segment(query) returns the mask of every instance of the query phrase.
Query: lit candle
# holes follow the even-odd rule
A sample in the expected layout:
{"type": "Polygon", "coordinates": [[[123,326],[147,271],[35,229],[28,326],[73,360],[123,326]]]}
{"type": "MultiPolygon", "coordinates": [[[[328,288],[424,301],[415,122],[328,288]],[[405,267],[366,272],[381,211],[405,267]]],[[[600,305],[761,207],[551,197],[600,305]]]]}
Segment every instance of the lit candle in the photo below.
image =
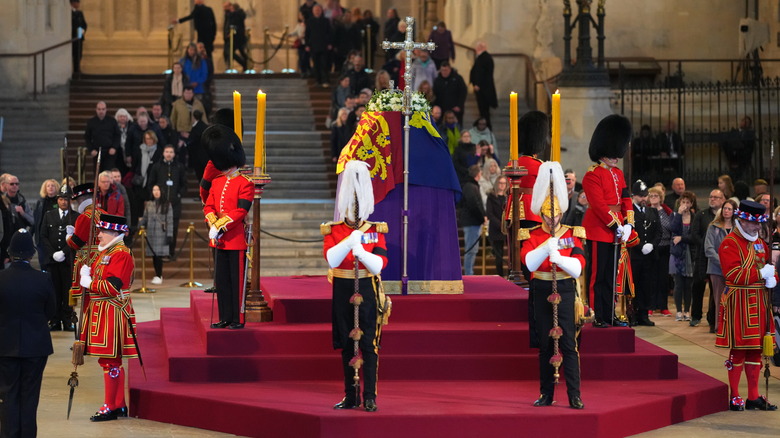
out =
{"type": "Polygon", "coordinates": [[[264,173],[265,168],[265,156],[264,149],[265,131],[266,109],[266,94],[259,90],[258,89],[257,98],[257,108],[255,145],[254,168],[261,168],[261,174],[264,173]]]}
{"type": "Polygon", "coordinates": [[[510,120],[509,119],[510,127],[510,161],[517,161],[518,157],[518,119],[517,92],[510,92],[510,104],[509,108],[510,120]]]}
{"type": "Polygon", "coordinates": [[[234,116],[234,133],[238,136],[239,140],[243,141],[242,136],[242,126],[241,122],[242,118],[241,103],[241,96],[239,92],[234,90],[233,94],[234,116]]]}
{"type": "Polygon", "coordinates": [[[552,161],[560,161],[561,147],[561,137],[560,114],[560,95],[558,90],[552,95],[552,141],[550,159],[552,161]]]}

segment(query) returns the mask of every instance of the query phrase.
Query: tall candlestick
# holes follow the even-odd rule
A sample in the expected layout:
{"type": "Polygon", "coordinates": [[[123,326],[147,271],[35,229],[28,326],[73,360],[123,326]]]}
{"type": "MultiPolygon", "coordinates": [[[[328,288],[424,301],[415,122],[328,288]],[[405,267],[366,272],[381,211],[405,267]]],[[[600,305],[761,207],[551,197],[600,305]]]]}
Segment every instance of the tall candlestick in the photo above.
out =
{"type": "Polygon", "coordinates": [[[510,104],[509,111],[510,115],[509,119],[510,127],[510,160],[515,162],[518,158],[518,117],[517,94],[516,92],[510,92],[510,104]]]}
{"type": "Polygon", "coordinates": [[[552,141],[550,159],[552,161],[560,161],[561,148],[560,103],[560,95],[558,90],[552,95],[552,141]]]}
{"type": "Polygon", "coordinates": [[[234,116],[234,132],[243,143],[242,132],[242,122],[241,99],[241,94],[237,91],[234,90],[233,94],[234,116]]]}
{"type": "Polygon", "coordinates": [[[264,148],[265,132],[266,110],[266,94],[259,90],[258,89],[257,98],[257,107],[256,128],[255,145],[254,168],[261,168],[261,174],[264,174],[265,170],[265,153],[264,148]]]}

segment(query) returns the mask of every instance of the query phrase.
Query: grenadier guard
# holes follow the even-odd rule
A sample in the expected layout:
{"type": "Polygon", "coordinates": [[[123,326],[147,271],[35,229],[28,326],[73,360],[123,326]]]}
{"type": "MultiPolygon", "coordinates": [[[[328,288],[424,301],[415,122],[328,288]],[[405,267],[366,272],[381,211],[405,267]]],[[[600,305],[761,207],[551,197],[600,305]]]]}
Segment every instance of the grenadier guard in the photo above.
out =
{"type": "Polygon", "coordinates": [[[93,263],[80,267],[80,284],[88,296],[84,319],[81,326],[80,341],[85,355],[99,357],[98,362],[104,371],[104,405],[89,419],[96,422],[114,420],[121,416],[127,417],[127,408],[125,400],[125,373],[122,363],[123,358],[139,358],[137,342],[135,335],[135,316],[129,293],[133,278],[134,262],[131,252],[125,245],[123,239],[128,230],[126,218],[103,213],[96,225],[99,243],[93,263]]]}
{"type": "Polygon", "coordinates": [[[734,214],[736,227],[731,233],[727,234],[719,248],[720,263],[727,287],[722,293],[715,347],[730,348],[729,358],[725,363],[728,373],[730,392],[730,410],[741,411],[747,409],[776,410],[778,406],[770,404],[759,392],[759,382],[761,367],[762,343],[764,336],[773,335],[775,331],[771,302],[771,290],[778,284],[775,266],[771,264],[771,252],[764,240],[758,237],[761,227],[768,219],[763,205],[752,201],[742,200],[734,214]],[[743,368],[747,379],[748,400],[743,400],[739,393],[739,384],[743,368]]]}
{"type": "Polygon", "coordinates": [[[215,283],[219,312],[219,321],[211,324],[212,328],[240,329],[244,327],[245,286],[247,238],[245,234],[245,219],[253,201],[254,186],[250,178],[240,173],[239,169],[245,164],[246,158],[241,142],[232,129],[222,125],[213,125],[205,130],[203,136],[208,153],[214,165],[221,173],[212,182],[204,209],[205,219],[209,227],[209,236],[211,248],[216,248],[215,261],[215,283]]]}
{"type": "Polygon", "coordinates": [[[339,409],[352,409],[360,406],[359,383],[355,379],[362,362],[364,385],[362,393],[365,411],[377,411],[376,397],[377,389],[378,352],[381,333],[382,317],[377,307],[380,303],[386,313],[379,275],[387,264],[387,250],[384,234],[388,232],[385,222],[370,222],[366,220],[374,209],[373,191],[367,163],[355,160],[346,163],[337,200],[337,208],[342,221],[325,223],[320,227],[324,238],[324,255],[331,269],[329,273],[333,283],[332,314],[332,333],[334,349],[342,349],[342,364],[344,372],[345,397],[333,407],[339,409]],[[359,328],[355,327],[354,302],[356,291],[363,298],[359,306],[359,328]],[[356,341],[359,347],[356,352],[356,341]]]}
{"type": "Polygon", "coordinates": [[[46,212],[41,222],[40,239],[43,253],[41,258],[44,262],[43,268],[50,274],[55,289],[57,300],[57,313],[50,323],[50,329],[71,331],[75,330],[75,314],[70,304],[69,292],[72,282],[72,270],[74,259],[74,250],[67,245],[67,227],[75,225],[78,213],[69,207],[72,194],[70,188],[67,184],[62,186],[57,195],[57,208],[46,212]]]}
{"type": "Polygon", "coordinates": [[[533,406],[549,406],[553,403],[555,384],[558,378],[558,367],[563,365],[570,407],[577,409],[584,408],[580,393],[580,379],[579,356],[577,349],[575,316],[576,282],[585,267],[584,251],[581,239],[587,237],[583,227],[569,227],[560,223],[562,216],[568,208],[568,199],[563,172],[558,162],[545,162],[540,167],[533,193],[532,211],[542,219],[542,224],[529,229],[520,229],[518,238],[523,241],[521,258],[531,272],[532,292],[535,296],[533,301],[539,347],[540,383],[540,396],[533,406]],[[555,268],[555,283],[553,283],[553,268],[555,268]]]}
{"type": "Polygon", "coordinates": [[[634,214],[632,203],[623,173],[617,166],[619,160],[624,156],[632,137],[631,123],[627,118],[614,114],[606,117],[599,122],[592,136],[589,147],[589,158],[597,164],[590,167],[584,176],[582,184],[588,200],[589,206],[584,215],[582,226],[587,230],[588,246],[591,252],[590,290],[592,295],[589,301],[595,311],[594,327],[627,326],[625,322],[619,320],[613,312],[614,302],[616,257],[621,245],[629,242],[630,238],[636,239],[636,234],[633,230],[634,222],[634,214]]]}

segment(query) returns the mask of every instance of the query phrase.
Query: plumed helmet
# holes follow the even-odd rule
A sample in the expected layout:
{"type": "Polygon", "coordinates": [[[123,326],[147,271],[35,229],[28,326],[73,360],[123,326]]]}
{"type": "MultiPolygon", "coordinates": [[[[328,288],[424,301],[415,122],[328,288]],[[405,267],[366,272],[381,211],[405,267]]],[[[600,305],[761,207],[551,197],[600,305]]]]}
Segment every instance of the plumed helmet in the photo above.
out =
{"type": "Polygon", "coordinates": [[[207,128],[204,132],[201,141],[203,147],[216,168],[221,171],[225,171],[233,167],[241,167],[245,165],[246,161],[245,153],[240,140],[232,129],[220,124],[216,124],[207,128]]]}
{"type": "Polygon", "coordinates": [[[595,129],[590,142],[589,149],[589,156],[592,161],[598,163],[602,157],[613,158],[623,158],[631,141],[632,135],[632,130],[631,123],[626,117],[616,114],[612,114],[604,118],[600,121],[595,129]]]}
{"type": "Polygon", "coordinates": [[[367,220],[369,215],[374,212],[374,202],[373,187],[369,170],[369,165],[365,162],[357,160],[352,160],[347,162],[341,175],[341,181],[337,198],[337,206],[340,217],[354,221],[358,219],[367,220]]]}
{"type": "Polygon", "coordinates": [[[553,161],[546,161],[540,165],[536,181],[533,188],[531,211],[535,214],[550,217],[554,217],[567,211],[569,206],[567,189],[563,171],[559,162],[553,161]],[[552,180],[552,198],[550,192],[551,182],[552,180]]]}
{"type": "Polygon", "coordinates": [[[9,253],[13,259],[30,260],[35,253],[35,248],[31,233],[22,228],[15,232],[11,239],[9,246],[9,253]]]}
{"type": "Polygon", "coordinates": [[[548,116],[544,113],[539,111],[530,111],[522,116],[518,122],[518,149],[520,154],[525,155],[536,155],[541,153],[546,149],[550,143],[550,125],[548,116]]]}

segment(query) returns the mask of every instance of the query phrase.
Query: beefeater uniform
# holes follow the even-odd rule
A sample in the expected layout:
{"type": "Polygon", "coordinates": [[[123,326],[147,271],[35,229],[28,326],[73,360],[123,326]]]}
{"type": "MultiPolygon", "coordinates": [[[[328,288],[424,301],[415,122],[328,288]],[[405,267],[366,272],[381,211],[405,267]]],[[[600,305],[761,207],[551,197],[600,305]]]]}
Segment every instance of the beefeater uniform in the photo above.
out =
{"type": "Polygon", "coordinates": [[[100,422],[100,417],[113,414],[115,420],[117,411],[126,414],[126,405],[124,395],[125,372],[122,365],[123,358],[135,358],[139,357],[137,344],[131,333],[130,324],[135,328],[135,314],[129,294],[134,272],[134,260],[131,252],[123,243],[123,234],[119,234],[107,247],[94,252],[98,253],[90,265],[92,280],[86,291],[88,299],[80,334],[80,341],[84,346],[84,354],[97,357],[104,373],[104,405],[92,419],[100,422]]]}
{"type": "MultiPolygon", "coordinates": [[[[552,396],[554,392],[554,366],[549,362],[553,354],[553,339],[548,335],[553,326],[553,312],[552,305],[547,299],[552,291],[552,266],[548,257],[531,276],[533,287],[535,313],[539,346],[540,393],[552,396]]],[[[561,301],[558,306],[558,323],[563,332],[559,340],[559,348],[563,356],[563,365],[569,398],[580,396],[580,375],[579,356],[576,339],[577,330],[574,319],[575,279],[559,268],[556,271],[557,290],[561,297],[561,301]]],[[[584,227],[570,227],[562,224],[556,233],[559,242],[558,250],[561,255],[576,258],[584,271],[585,268],[584,250],[581,239],[587,237],[584,227]]],[[[529,252],[546,244],[550,237],[550,231],[539,225],[530,229],[520,229],[518,238],[523,241],[520,259],[525,260],[529,252]]]]}
{"type": "MultiPolygon", "coordinates": [[[[354,305],[349,301],[355,290],[355,282],[354,257],[351,250],[338,267],[329,271],[329,276],[332,280],[332,336],[334,349],[342,349],[342,363],[344,374],[345,394],[354,394],[353,380],[354,368],[349,364],[354,355],[353,346],[354,342],[349,336],[354,327],[354,305]]],[[[363,360],[363,378],[364,382],[363,395],[364,400],[376,399],[379,343],[381,338],[382,317],[377,310],[378,277],[370,273],[363,264],[359,261],[359,293],[364,299],[359,308],[359,327],[363,332],[359,345],[363,360]]],[[[360,229],[365,230],[361,242],[362,247],[368,252],[381,257],[383,270],[387,265],[387,249],[384,235],[389,230],[385,222],[372,222],[364,221],[360,229]]],[[[357,229],[343,222],[331,222],[321,225],[321,232],[324,237],[323,253],[327,259],[328,250],[349,237],[351,233],[357,229]]]]}
{"type": "Polygon", "coordinates": [[[247,242],[245,232],[245,220],[253,200],[254,186],[251,179],[236,169],[229,173],[220,175],[213,180],[204,209],[207,224],[217,228],[221,234],[219,238],[210,240],[210,247],[216,248],[215,275],[215,282],[219,311],[220,322],[244,324],[245,274],[247,242]]]}
{"type": "MultiPolygon", "coordinates": [[[[736,227],[723,240],[719,248],[720,261],[726,284],[726,288],[721,297],[721,304],[715,346],[730,349],[730,356],[725,364],[728,371],[730,390],[730,409],[737,411],[746,409],[762,409],[777,410],[776,406],[769,404],[759,392],[759,382],[761,366],[762,338],[768,334],[774,334],[775,330],[772,312],[770,282],[777,283],[777,273],[773,268],[765,278],[760,270],[766,266],[771,267],[771,252],[765,241],[759,237],[752,241],[745,237],[740,227],[736,227]],[[743,400],[739,394],[739,383],[743,368],[747,377],[748,389],[748,400],[743,400]]],[[[742,220],[744,210],[749,210],[751,205],[756,213],[753,218],[763,216],[764,207],[760,204],[743,200],[734,215],[742,220]]]]}
{"type": "MultiPolygon", "coordinates": [[[[77,218],[74,227],[74,233],[67,237],[67,243],[69,247],[76,251],[72,274],[72,279],[70,291],[71,303],[75,304],[75,299],[82,296],[81,287],[79,284],[79,271],[83,265],[91,266],[97,256],[97,251],[90,251],[90,245],[86,245],[89,240],[90,230],[92,224],[92,216],[95,209],[93,205],[88,205],[84,210],[77,218]]],[[[98,207],[95,221],[99,221],[102,215],[107,213],[98,207]]],[[[96,230],[93,237],[93,244],[95,249],[99,243],[96,230]]]]}
{"type": "Polygon", "coordinates": [[[615,235],[617,227],[627,224],[634,225],[633,204],[622,171],[616,167],[611,168],[602,163],[593,166],[586,172],[582,182],[589,204],[584,216],[582,226],[588,230],[588,239],[591,251],[590,301],[593,305],[598,320],[605,321],[611,320],[612,304],[614,288],[613,280],[615,235]]]}

